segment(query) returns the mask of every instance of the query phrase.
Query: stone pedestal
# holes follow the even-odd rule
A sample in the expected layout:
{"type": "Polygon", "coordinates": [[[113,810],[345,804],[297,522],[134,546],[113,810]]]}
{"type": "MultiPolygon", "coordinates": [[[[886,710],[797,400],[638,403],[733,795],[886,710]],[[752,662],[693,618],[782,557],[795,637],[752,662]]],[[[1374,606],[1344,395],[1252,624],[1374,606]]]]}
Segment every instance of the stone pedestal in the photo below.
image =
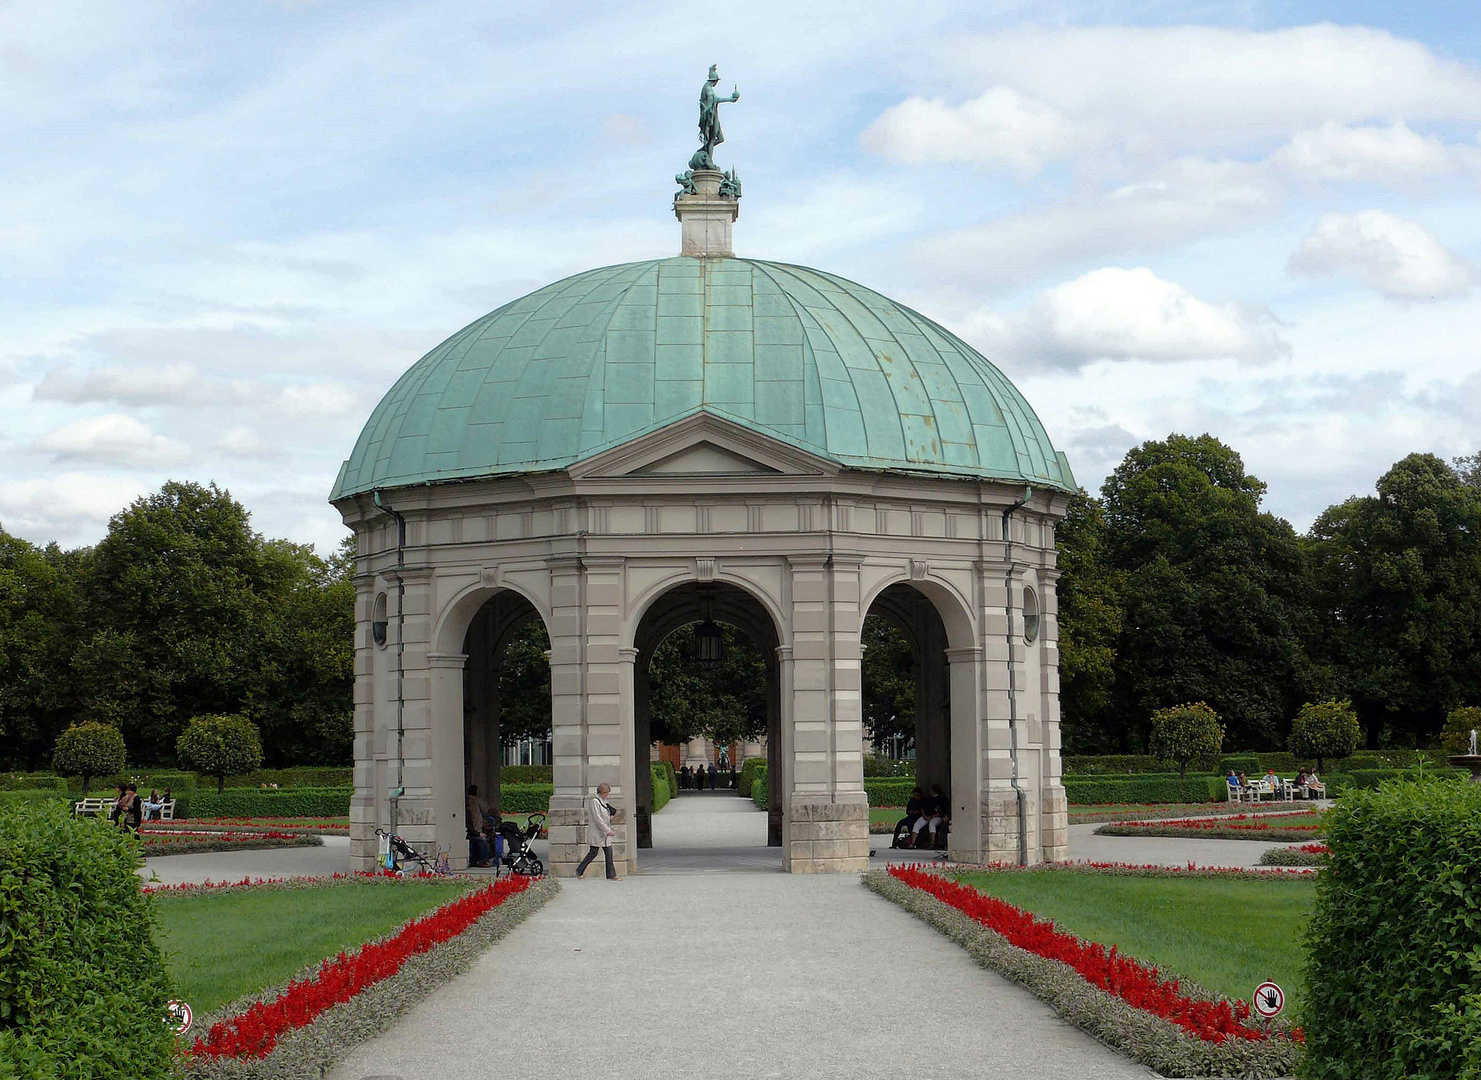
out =
{"type": "Polygon", "coordinates": [[[1468,755],[1451,756],[1446,759],[1454,766],[1469,769],[1471,773],[1470,781],[1474,783],[1481,783],[1481,755],[1468,755]]]}
{"type": "Polygon", "coordinates": [[[697,193],[677,195],[675,201],[675,213],[682,225],[681,255],[703,257],[732,257],[732,226],[738,215],[738,200],[732,196],[721,196],[718,189],[725,175],[717,170],[693,170],[692,177],[697,193]]]}
{"type": "Polygon", "coordinates": [[[793,801],[790,805],[790,839],[785,852],[788,870],[793,873],[863,873],[869,869],[868,803],[818,803],[793,801]]]}

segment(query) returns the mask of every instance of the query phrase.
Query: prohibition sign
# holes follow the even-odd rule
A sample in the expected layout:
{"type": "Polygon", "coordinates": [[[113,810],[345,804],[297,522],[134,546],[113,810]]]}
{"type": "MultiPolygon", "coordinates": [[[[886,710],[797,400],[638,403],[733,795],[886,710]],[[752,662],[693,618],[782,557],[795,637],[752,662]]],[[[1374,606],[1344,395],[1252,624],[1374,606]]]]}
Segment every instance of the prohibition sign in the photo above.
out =
{"type": "Polygon", "coordinates": [[[185,1002],[171,999],[167,1005],[165,1023],[174,1027],[177,1036],[182,1036],[190,1030],[193,1022],[193,1013],[189,1005],[185,1002]]]}
{"type": "Polygon", "coordinates": [[[1255,990],[1253,998],[1253,1007],[1260,1016],[1266,1019],[1274,1018],[1283,1010],[1285,999],[1284,991],[1273,981],[1267,981],[1260,984],[1255,990]]]}

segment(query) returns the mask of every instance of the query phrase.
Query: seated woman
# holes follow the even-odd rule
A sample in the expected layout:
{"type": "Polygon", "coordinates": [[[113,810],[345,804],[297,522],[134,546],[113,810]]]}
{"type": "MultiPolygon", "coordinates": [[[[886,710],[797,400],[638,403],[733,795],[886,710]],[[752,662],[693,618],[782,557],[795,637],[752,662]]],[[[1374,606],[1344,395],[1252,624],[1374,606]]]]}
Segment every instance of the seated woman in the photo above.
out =
{"type": "Polygon", "coordinates": [[[157,816],[163,804],[157,789],[151,789],[149,796],[144,802],[143,809],[143,821],[147,821],[151,820],[157,816]]]}
{"type": "Polygon", "coordinates": [[[913,828],[922,817],[925,801],[921,787],[914,787],[908,799],[906,806],[906,816],[895,826],[893,846],[899,848],[911,846],[914,838],[913,828]]]}
{"type": "Polygon", "coordinates": [[[920,847],[920,835],[922,831],[929,830],[929,841],[932,847],[937,847],[938,831],[945,824],[949,824],[949,802],[944,794],[940,785],[932,785],[930,797],[925,801],[922,815],[912,828],[912,847],[920,847]]]}

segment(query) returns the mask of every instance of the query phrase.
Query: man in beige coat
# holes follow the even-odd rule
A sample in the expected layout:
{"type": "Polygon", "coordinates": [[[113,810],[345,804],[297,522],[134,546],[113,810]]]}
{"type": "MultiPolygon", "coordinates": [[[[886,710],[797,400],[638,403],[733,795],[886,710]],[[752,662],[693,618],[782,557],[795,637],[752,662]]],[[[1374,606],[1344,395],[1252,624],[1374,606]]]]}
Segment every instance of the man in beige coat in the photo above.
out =
{"type": "Polygon", "coordinates": [[[610,792],[610,785],[602,782],[598,786],[596,794],[590,797],[587,804],[588,820],[586,839],[590,849],[577,868],[576,875],[579,879],[600,850],[604,852],[605,857],[606,875],[609,880],[621,880],[615,872],[612,842],[614,831],[611,821],[612,808],[605,801],[610,792]]]}

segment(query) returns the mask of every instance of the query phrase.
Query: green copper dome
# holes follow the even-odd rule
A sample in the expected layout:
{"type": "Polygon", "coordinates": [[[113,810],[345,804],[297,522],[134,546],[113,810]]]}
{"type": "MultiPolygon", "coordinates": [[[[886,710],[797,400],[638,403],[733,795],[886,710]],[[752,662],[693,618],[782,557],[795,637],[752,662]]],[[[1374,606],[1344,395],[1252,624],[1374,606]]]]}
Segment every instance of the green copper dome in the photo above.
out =
{"type": "Polygon", "coordinates": [[[503,474],[556,470],[700,410],[709,412],[853,468],[909,471],[996,479],[1072,490],[1075,484],[1066,458],[1055,450],[1033,410],[1003,374],[958,338],[917,313],[855,283],[811,269],[748,259],[676,257],[595,269],[549,285],[483,317],[434,348],[399,379],[372,413],[335,484],[332,500],[372,490],[503,474]]]}

